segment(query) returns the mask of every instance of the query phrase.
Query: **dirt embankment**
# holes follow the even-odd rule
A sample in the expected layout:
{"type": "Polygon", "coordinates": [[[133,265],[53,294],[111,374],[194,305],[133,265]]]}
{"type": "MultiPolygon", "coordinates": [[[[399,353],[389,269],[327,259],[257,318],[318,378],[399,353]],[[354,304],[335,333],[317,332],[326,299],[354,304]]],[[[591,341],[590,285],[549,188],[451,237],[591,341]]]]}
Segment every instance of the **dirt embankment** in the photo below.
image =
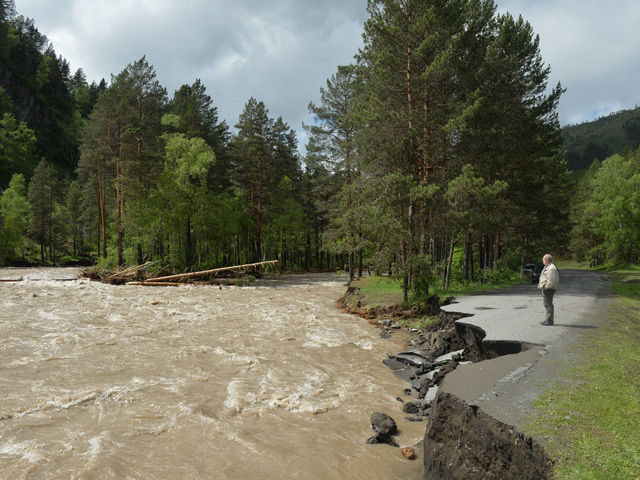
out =
{"type": "Polygon", "coordinates": [[[388,332],[390,328],[388,321],[417,318],[426,315],[437,316],[437,320],[418,336],[409,350],[390,357],[383,362],[408,383],[417,394],[418,401],[405,403],[404,413],[428,418],[423,447],[425,468],[424,480],[543,479],[551,478],[551,462],[544,450],[535,440],[515,430],[513,426],[501,422],[482,411],[478,406],[472,405],[450,393],[439,390],[439,386],[447,375],[463,363],[475,363],[527,350],[529,345],[514,342],[494,343],[483,342],[485,335],[483,329],[455,322],[466,315],[448,313],[441,310],[439,299],[435,296],[418,309],[408,310],[397,307],[382,307],[367,309],[358,301],[347,302],[347,298],[358,293],[351,288],[338,304],[343,310],[360,316],[388,332]]]}
{"type": "Polygon", "coordinates": [[[551,478],[551,464],[543,448],[531,438],[516,431],[513,427],[503,423],[486,414],[478,406],[472,406],[450,393],[440,392],[436,398],[425,434],[424,445],[424,479],[453,480],[484,480],[488,479],[505,480],[538,480],[551,478]]]}

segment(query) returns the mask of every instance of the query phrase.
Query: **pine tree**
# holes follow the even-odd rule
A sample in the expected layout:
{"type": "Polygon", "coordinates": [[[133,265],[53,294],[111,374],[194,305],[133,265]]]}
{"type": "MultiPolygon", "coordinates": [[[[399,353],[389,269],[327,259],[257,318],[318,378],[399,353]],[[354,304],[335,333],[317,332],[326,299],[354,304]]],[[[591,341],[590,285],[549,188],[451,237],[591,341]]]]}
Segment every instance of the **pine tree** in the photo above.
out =
{"type": "MultiPolygon", "coordinates": [[[[352,66],[338,67],[338,72],[332,76],[320,90],[322,103],[319,107],[310,102],[309,110],[314,116],[314,124],[304,128],[309,132],[310,138],[307,148],[310,163],[315,169],[321,164],[335,179],[335,189],[331,194],[331,201],[334,205],[344,203],[344,208],[334,212],[338,215],[348,215],[353,203],[350,187],[354,179],[360,172],[357,155],[356,136],[359,126],[355,111],[357,93],[357,80],[352,66]],[[344,200],[338,197],[345,194],[344,200]]],[[[346,243],[334,243],[334,252],[339,253],[347,253],[349,277],[353,280],[355,273],[356,232],[351,227],[349,222],[332,222],[333,226],[342,225],[347,229],[332,233],[329,237],[340,238],[343,232],[347,239],[346,243]],[[344,250],[339,246],[344,246],[344,250]]],[[[331,207],[327,204],[323,210],[328,211],[331,207]]]]}
{"type": "Polygon", "coordinates": [[[559,83],[546,94],[550,68],[543,63],[539,48],[539,40],[529,23],[506,14],[497,18],[496,30],[488,47],[479,76],[481,107],[474,112],[462,137],[463,153],[468,162],[474,164],[475,171],[489,182],[497,180],[508,182],[509,187],[504,193],[503,209],[499,212],[503,221],[484,233],[483,242],[488,249],[479,268],[490,268],[495,260],[499,258],[503,240],[508,240],[504,234],[513,234],[512,244],[519,250],[523,260],[535,246],[536,238],[548,246],[552,238],[557,238],[559,226],[563,224],[568,214],[561,207],[566,204],[566,172],[561,153],[562,142],[556,110],[563,89],[559,83]]]}
{"type": "Polygon", "coordinates": [[[71,226],[73,253],[74,257],[82,252],[82,239],[81,218],[83,201],[81,188],[79,184],[76,180],[72,180],[69,184],[66,194],[66,203],[65,205],[70,218],[71,226]]]}
{"type": "Polygon", "coordinates": [[[228,148],[229,138],[228,125],[224,122],[219,122],[217,109],[213,104],[212,98],[206,93],[206,89],[199,78],[191,85],[182,85],[175,93],[169,104],[169,111],[179,117],[181,123],[178,130],[189,138],[198,137],[203,138],[214,151],[216,158],[216,162],[210,172],[209,185],[219,192],[227,190],[231,187],[231,180],[229,176],[230,163],[228,148]]]}
{"type": "Polygon", "coordinates": [[[53,242],[54,214],[55,208],[58,202],[59,191],[59,184],[58,175],[52,164],[43,159],[36,168],[28,186],[28,197],[33,209],[33,220],[32,229],[38,243],[39,241],[41,261],[45,262],[47,249],[49,259],[53,260],[53,242]]]}
{"type": "Polygon", "coordinates": [[[129,65],[119,74],[112,77],[111,85],[101,94],[85,130],[81,163],[89,176],[94,178],[103,239],[103,256],[106,256],[107,225],[106,198],[109,183],[113,182],[115,194],[114,215],[116,235],[118,265],[124,264],[125,232],[125,211],[128,198],[137,201],[143,200],[161,172],[162,147],[159,139],[161,131],[160,119],[166,104],[166,91],[156,79],[155,71],[144,58],[129,65]]]}
{"type": "Polygon", "coordinates": [[[252,261],[260,261],[262,257],[262,233],[264,216],[267,198],[267,184],[272,167],[273,139],[273,120],[269,118],[268,111],[263,103],[251,98],[247,103],[235,126],[239,131],[232,141],[232,155],[234,166],[234,179],[236,186],[244,190],[247,196],[252,222],[252,229],[250,237],[252,261]]]}
{"type": "Polygon", "coordinates": [[[475,103],[465,95],[456,66],[470,53],[464,48],[471,44],[467,39],[467,28],[477,15],[476,2],[370,0],[367,6],[370,16],[365,25],[364,47],[358,56],[359,70],[365,82],[364,95],[360,100],[367,129],[363,130],[360,143],[367,158],[368,168],[374,175],[389,176],[387,183],[399,186],[394,200],[389,206],[404,228],[396,240],[399,246],[398,274],[403,278],[404,297],[407,301],[410,277],[414,274],[412,264],[428,251],[430,241],[434,191],[446,180],[456,141],[456,132],[475,103]]]}

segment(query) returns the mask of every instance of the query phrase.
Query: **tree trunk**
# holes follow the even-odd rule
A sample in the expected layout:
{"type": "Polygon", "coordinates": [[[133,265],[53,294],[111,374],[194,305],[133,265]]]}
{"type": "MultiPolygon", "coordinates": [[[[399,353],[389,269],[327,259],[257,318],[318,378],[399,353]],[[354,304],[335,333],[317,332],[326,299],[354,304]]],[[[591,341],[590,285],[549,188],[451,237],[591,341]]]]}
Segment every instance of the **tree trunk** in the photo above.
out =
{"type": "Polygon", "coordinates": [[[472,233],[468,232],[467,237],[464,243],[463,272],[463,279],[465,282],[469,280],[470,261],[471,241],[471,234],[472,233]]]}
{"type": "MultiPolygon", "coordinates": [[[[123,254],[123,243],[124,235],[122,221],[122,195],[120,182],[121,181],[117,180],[116,193],[116,202],[117,206],[116,211],[116,219],[117,241],[118,265],[124,265],[123,254]]],[[[120,179],[120,169],[119,165],[117,169],[118,173],[117,175],[120,179]]]]}
{"type": "Polygon", "coordinates": [[[473,243],[472,245],[471,240],[469,237],[469,253],[470,273],[470,279],[472,282],[475,281],[474,270],[474,260],[473,243]]]}
{"type": "Polygon", "coordinates": [[[401,258],[402,262],[403,280],[403,303],[408,302],[408,290],[409,284],[408,286],[409,280],[408,273],[406,267],[407,260],[406,256],[406,241],[402,239],[401,246],[401,258]]]}
{"type": "Polygon", "coordinates": [[[264,206],[263,205],[263,193],[264,171],[264,154],[261,150],[259,158],[258,190],[257,220],[256,229],[256,254],[257,258],[256,261],[260,261],[262,256],[262,214],[264,206]]]}
{"type": "Polygon", "coordinates": [[[478,264],[478,276],[480,283],[483,283],[483,277],[482,273],[484,269],[485,261],[485,251],[484,240],[485,236],[483,235],[481,240],[479,240],[478,245],[478,251],[479,255],[478,264]]]}
{"type": "Polygon", "coordinates": [[[98,173],[97,177],[98,183],[97,187],[98,189],[98,205],[99,227],[98,255],[102,254],[102,258],[107,258],[106,235],[106,188],[104,175],[101,170],[101,164],[98,162],[98,173]],[[100,236],[102,240],[102,252],[100,252],[100,236]]]}
{"type": "Polygon", "coordinates": [[[454,250],[456,243],[453,239],[451,242],[450,249],[447,272],[446,281],[446,288],[448,288],[450,284],[451,277],[452,263],[453,258],[454,250]]]}

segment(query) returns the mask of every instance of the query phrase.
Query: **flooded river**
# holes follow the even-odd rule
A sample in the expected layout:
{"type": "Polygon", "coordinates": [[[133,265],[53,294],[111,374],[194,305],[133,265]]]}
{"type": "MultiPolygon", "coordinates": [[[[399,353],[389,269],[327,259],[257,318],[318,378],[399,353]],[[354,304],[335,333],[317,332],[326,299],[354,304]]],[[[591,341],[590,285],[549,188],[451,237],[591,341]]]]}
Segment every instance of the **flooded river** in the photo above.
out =
{"type": "Polygon", "coordinates": [[[396,418],[400,432],[395,439],[402,446],[413,446],[422,438],[426,424],[407,421],[397,398],[407,386],[381,363],[387,354],[402,351],[408,338],[401,332],[386,340],[364,320],[338,311],[333,304],[345,292],[344,281],[333,274],[312,274],[257,282],[249,287],[189,286],[177,287],[114,286],[77,278],[77,269],[0,269],[0,279],[22,279],[18,282],[0,282],[0,479],[280,479],[421,479],[421,460],[406,461],[396,447],[364,444],[371,435],[370,414],[379,410],[396,418]]]}

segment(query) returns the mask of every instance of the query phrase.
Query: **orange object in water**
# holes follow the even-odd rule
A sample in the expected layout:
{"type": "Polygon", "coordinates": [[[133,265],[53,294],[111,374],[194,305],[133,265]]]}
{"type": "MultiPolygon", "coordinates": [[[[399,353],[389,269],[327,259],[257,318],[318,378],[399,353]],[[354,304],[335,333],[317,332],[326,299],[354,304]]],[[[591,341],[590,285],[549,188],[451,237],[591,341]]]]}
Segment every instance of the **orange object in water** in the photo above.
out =
{"type": "Polygon", "coordinates": [[[401,452],[404,457],[408,459],[412,459],[415,457],[415,453],[413,449],[409,447],[406,447],[402,448],[401,452]]]}

